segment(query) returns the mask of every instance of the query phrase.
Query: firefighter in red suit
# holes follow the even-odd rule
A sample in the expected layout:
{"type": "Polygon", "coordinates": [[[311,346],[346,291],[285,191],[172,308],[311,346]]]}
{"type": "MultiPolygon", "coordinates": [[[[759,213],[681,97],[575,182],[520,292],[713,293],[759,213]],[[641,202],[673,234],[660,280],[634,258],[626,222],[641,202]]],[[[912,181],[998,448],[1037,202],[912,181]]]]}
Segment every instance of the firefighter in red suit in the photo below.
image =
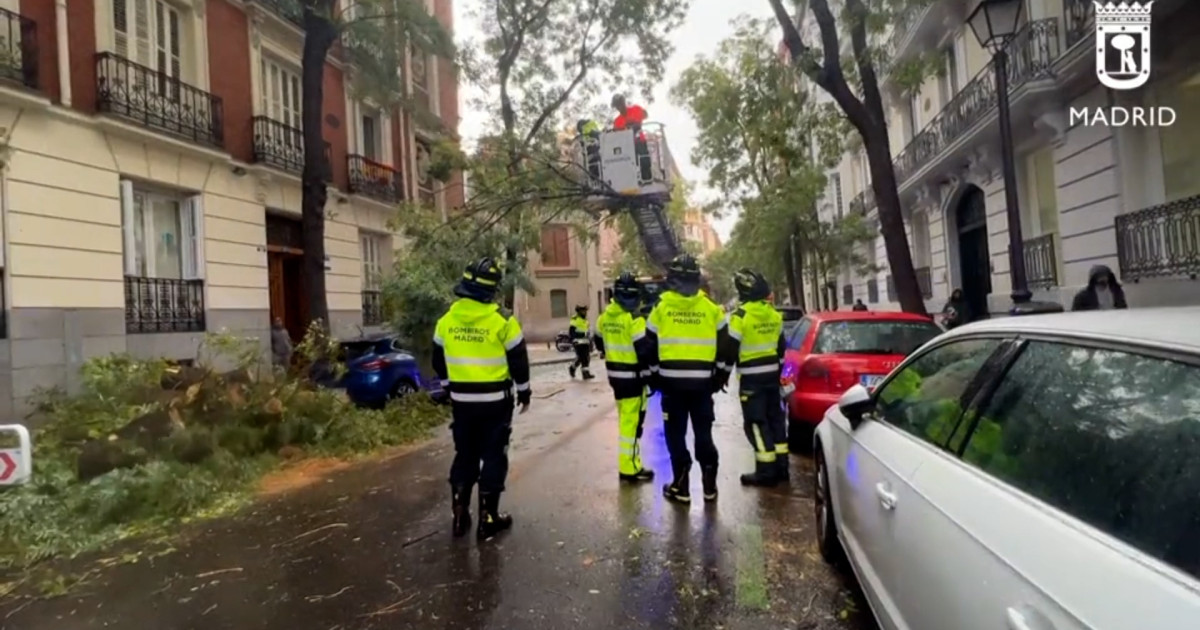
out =
{"type": "Polygon", "coordinates": [[[611,104],[618,113],[613,122],[613,130],[632,129],[635,135],[635,152],[640,168],[641,184],[648,184],[652,179],[651,161],[646,140],[642,126],[648,116],[646,110],[639,105],[627,103],[623,94],[617,94],[613,96],[611,104]]]}

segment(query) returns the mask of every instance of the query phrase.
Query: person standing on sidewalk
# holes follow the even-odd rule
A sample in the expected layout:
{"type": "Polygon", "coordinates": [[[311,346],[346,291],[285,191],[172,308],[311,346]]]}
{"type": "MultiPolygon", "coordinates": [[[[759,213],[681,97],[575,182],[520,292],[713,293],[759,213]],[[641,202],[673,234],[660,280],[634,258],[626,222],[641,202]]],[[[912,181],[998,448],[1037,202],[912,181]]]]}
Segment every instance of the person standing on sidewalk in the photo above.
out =
{"type": "Polygon", "coordinates": [[[575,306],[575,314],[570,321],[569,334],[577,358],[568,368],[570,377],[574,378],[578,368],[582,367],[582,380],[590,380],[595,377],[590,372],[591,341],[589,334],[590,327],[587,317],[588,306],[584,305],[575,306]]]}
{"type": "Polygon", "coordinates": [[[670,454],[674,480],[663,486],[663,494],[669,501],[690,503],[689,475],[692,463],[686,440],[689,417],[693,428],[696,459],[700,462],[704,499],[711,502],[717,499],[716,481],[719,457],[712,435],[712,426],[715,421],[713,395],[727,386],[732,367],[717,361],[718,348],[723,346],[727,330],[723,311],[700,290],[701,269],[693,256],[685,254],[675,258],[668,266],[667,287],[647,320],[647,336],[651,346],[650,368],[655,389],[662,393],[662,411],[666,444],[670,454]]]}
{"type": "Polygon", "coordinates": [[[638,313],[641,302],[641,285],[631,273],[623,272],[614,283],[612,300],[607,308],[598,318],[595,340],[597,349],[606,359],[606,372],[616,400],[619,423],[619,480],[625,482],[651,481],[654,477],[653,471],[645,468],[641,459],[639,446],[642,435],[647,400],[646,381],[649,375],[649,343],[646,337],[646,320],[638,313]]]}
{"type": "Polygon", "coordinates": [[[763,274],[744,267],[735,274],[734,281],[741,305],[729,316],[727,346],[721,357],[725,362],[736,365],[739,381],[739,395],[743,413],[745,433],[755,452],[756,467],[753,473],[743,474],[740,479],[743,485],[770,487],[789,478],[786,425],[780,392],[780,376],[786,348],[781,315],[769,301],[770,287],[763,274]]]}
{"type": "Polygon", "coordinates": [[[513,389],[524,413],[531,401],[530,370],[526,344],[518,320],[493,302],[503,277],[499,267],[491,257],[485,257],[467,267],[454,292],[459,298],[437,322],[433,342],[433,367],[450,399],[452,414],[451,430],[455,447],[455,456],[449,473],[452,492],[453,535],[458,538],[466,534],[471,525],[470,504],[473,485],[480,485],[477,537],[483,541],[512,526],[512,517],[498,511],[499,497],[504,490],[508,467],[508,449],[514,410],[513,389]]]}

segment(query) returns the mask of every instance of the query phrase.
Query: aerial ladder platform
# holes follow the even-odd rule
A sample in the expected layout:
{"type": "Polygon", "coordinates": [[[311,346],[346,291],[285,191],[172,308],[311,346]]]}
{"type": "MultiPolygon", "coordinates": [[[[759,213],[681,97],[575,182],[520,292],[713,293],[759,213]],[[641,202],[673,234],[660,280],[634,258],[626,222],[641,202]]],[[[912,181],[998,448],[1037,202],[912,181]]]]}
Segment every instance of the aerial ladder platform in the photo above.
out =
{"type": "Polygon", "coordinates": [[[640,137],[632,130],[607,130],[591,136],[576,136],[573,146],[574,155],[572,177],[589,191],[586,200],[587,206],[611,213],[627,212],[636,226],[640,238],[650,260],[664,270],[670,261],[682,251],[679,237],[666,212],[666,205],[670,201],[674,184],[669,166],[663,125],[656,123],[643,123],[640,137]]]}

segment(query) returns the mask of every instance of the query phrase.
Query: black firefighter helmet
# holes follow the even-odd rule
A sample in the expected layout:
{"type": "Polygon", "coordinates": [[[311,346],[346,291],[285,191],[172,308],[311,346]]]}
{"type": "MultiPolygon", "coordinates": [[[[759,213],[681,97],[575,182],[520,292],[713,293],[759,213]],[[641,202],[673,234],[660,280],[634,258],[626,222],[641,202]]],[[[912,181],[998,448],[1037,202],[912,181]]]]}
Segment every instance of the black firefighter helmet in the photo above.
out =
{"type": "Polygon", "coordinates": [[[467,266],[462,276],[454,290],[455,295],[483,302],[493,301],[503,278],[503,273],[492,257],[484,257],[467,266]]]}
{"type": "Polygon", "coordinates": [[[674,258],[668,266],[666,282],[669,289],[683,296],[693,296],[699,291],[701,282],[701,274],[699,264],[691,254],[683,254],[674,258]]]}
{"type": "Polygon", "coordinates": [[[638,310],[642,300],[642,289],[641,284],[631,272],[624,272],[615,281],[613,287],[613,299],[623,310],[633,313],[638,310]]]}
{"type": "Polygon", "coordinates": [[[762,274],[748,268],[742,268],[735,274],[734,281],[740,301],[744,303],[767,299],[771,293],[769,284],[762,274]]]}

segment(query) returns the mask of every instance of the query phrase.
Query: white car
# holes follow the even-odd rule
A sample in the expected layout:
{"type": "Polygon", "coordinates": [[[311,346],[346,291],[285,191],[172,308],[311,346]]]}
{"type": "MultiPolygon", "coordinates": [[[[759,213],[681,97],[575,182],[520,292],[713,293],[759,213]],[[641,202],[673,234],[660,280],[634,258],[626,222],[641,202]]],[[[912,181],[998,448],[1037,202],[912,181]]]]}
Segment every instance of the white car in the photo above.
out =
{"type": "Polygon", "coordinates": [[[814,434],[817,525],[823,557],[838,564],[847,558],[883,630],[1195,630],[1200,628],[1200,307],[1071,313],[995,319],[953,329],[918,349],[872,391],[854,385],[827,413],[814,434]]]}

